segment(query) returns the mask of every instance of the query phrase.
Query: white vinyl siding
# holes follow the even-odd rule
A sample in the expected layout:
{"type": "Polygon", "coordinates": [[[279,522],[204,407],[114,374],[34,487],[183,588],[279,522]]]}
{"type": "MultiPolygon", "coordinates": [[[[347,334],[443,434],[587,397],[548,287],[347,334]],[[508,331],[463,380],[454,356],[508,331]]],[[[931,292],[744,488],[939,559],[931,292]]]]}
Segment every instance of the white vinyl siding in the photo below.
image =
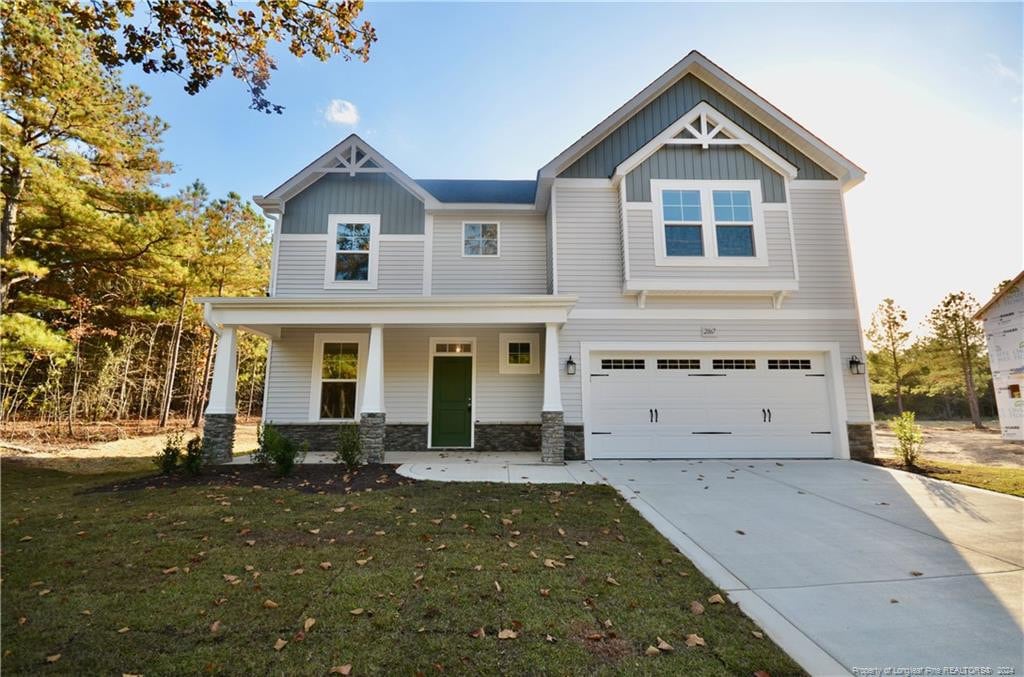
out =
{"type": "Polygon", "coordinates": [[[623,276],[622,257],[623,250],[619,220],[618,193],[610,184],[606,187],[587,187],[554,183],[556,213],[558,294],[574,294],[578,296],[577,308],[631,305],[635,308],[635,301],[622,295],[623,276]]]}
{"type": "Polygon", "coordinates": [[[799,291],[787,298],[784,308],[856,308],[856,299],[851,268],[851,258],[847,236],[842,194],[837,183],[833,189],[801,189],[799,183],[791,185],[790,191],[799,275],[799,291]]]}
{"type": "MultiPolygon", "coordinates": [[[[476,337],[476,397],[475,410],[478,423],[539,423],[543,394],[543,374],[499,374],[499,333],[538,333],[537,326],[503,326],[497,327],[458,327],[458,336],[476,337]]],[[[452,327],[384,328],[384,397],[387,423],[427,424],[428,418],[428,377],[429,341],[431,337],[452,335],[452,327]]],[[[332,327],[315,330],[306,328],[284,329],[280,339],[274,340],[268,384],[267,409],[263,418],[269,422],[289,423],[308,422],[314,332],[368,334],[367,327],[332,327]]],[[[536,357],[543,363],[542,351],[536,357]]]]}
{"type": "Polygon", "coordinates": [[[324,240],[300,239],[290,239],[286,236],[279,243],[279,249],[276,273],[276,297],[343,297],[372,295],[383,296],[417,296],[422,294],[423,281],[423,240],[389,240],[385,237],[381,240],[379,250],[379,269],[376,289],[350,289],[340,288],[324,289],[324,271],[326,264],[327,249],[324,240]]]}
{"type": "Polygon", "coordinates": [[[496,294],[543,294],[547,293],[546,274],[546,224],[544,216],[509,213],[496,216],[470,215],[451,216],[440,214],[434,215],[432,255],[432,295],[496,294]],[[500,221],[500,256],[464,256],[463,222],[492,223],[500,221]]]}

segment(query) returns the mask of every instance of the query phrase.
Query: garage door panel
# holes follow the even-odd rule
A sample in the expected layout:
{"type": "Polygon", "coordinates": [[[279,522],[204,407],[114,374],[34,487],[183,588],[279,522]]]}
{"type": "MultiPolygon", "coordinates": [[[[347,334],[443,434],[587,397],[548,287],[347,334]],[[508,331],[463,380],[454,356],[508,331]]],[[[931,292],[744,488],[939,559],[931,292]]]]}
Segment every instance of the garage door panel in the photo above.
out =
{"type": "Polygon", "coordinates": [[[587,436],[587,452],[590,457],[654,458],[749,457],[832,457],[834,449],[830,397],[823,356],[794,353],[758,353],[754,354],[670,353],[620,353],[595,356],[588,412],[588,430],[605,434],[587,436]]]}

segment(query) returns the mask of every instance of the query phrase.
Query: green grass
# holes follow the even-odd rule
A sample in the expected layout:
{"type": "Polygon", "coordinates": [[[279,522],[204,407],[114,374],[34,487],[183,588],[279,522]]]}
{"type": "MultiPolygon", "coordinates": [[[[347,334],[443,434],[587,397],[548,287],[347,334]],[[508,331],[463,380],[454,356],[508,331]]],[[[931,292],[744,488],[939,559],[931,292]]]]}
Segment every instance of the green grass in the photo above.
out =
{"type": "Polygon", "coordinates": [[[6,674],[327,674],[332,666],[352,664],[352,674],[483,673],[749,675],[761,669],[774,676],[804,673],[731,604],[707,603],[718,590],[609,488],[423,483],[349,495],[319,495],[280,489],[197,487],[82,494],[81,490],[116,478],[81,477],[4,463],[3,473],[2,671],[6,674]],[[649,657],[643,652],[661,636],[676,651],[649,657]],[[686,635],[700,635],[707,646],[686,648],[686,635]],[[516,629],[517,639],[498,640],[501,629],[516,629]],[[308,617],[317,622],[304,637],[297,635],[308,617]],[[565,567],[545,568],[545,557],[566,563],[565,567]],[[698,616],[689,609],[695,599],[707,608],[698,616]],[[473,639],[469,632],[482,626],[487,636],[473,639]],[[289,642],[280,652],[272,648],[279,637],[289,642]],[[225,581],[225,573],[240,578],[236,586],[225,581]],[[263,608],[269,598],[278,608],[263,608]]]}
{"type": "Polygon", "coordinates": [[[1024,497],[1024,469],[1020,468],[985,466],[968,464],[957,464],[927,459],[920,460],[917,467],[910,469],[905,468],[894,459],[876,459],[876,462],[887,467],[905,470],[930,477],[1016,496],[1024,497]]]}

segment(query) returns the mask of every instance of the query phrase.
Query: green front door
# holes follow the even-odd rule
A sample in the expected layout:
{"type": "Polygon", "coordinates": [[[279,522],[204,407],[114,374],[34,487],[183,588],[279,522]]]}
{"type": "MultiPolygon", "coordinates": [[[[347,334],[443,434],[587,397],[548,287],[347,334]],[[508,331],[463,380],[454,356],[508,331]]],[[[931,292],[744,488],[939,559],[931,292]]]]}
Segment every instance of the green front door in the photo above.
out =
{"type": "Polygon", "coordinates": [[[471,447],[472,405],[472,357],[466,356],[462,357],[435,356],[433,364],[432,421],[432,434],[431,447],[471,447]]]}

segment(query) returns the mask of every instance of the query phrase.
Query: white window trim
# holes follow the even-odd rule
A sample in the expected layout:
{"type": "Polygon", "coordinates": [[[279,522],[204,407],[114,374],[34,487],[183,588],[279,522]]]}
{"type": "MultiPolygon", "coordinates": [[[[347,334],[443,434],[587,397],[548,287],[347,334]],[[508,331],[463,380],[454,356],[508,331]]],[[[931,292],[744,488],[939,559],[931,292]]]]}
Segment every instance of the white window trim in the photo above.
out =
{"type": "Polygon", "coordinates": [[[428,356],[427,411],[427,448],[433,448],[432,435],[433,405],[433,387],[434,357],[438,356],[449,357],[467,357],[472,360],[471,373],[471,426],[470,445],[465,448],[472,449],[475,445],[475,431],[477,407],[477,348],[476,337],[430,337],[429,341],[428,356]],[[469,343],[471,348],[469,353],[455,353],[437,352],[436,347],[440,343],[469,343]]]}
{"type": "Polygon", "coordinates": [[[380,214],[329,214],[328,219],[328,230],[325,243],[326,251],[326,258],[324,284],[324,289],[376,289],[378,285],[379,255],[380,245],[380,214]],[[342,223],[369,223],[371,227],[368,272],[368,280],[353,280],[343,281],[335,280],[336,227],[342,223]]]}
{"type": "Polygon", "coordinates": [[[539,334],[523,333],[499,333],[499,354],[498,365],[500,374],[539,374],[541,361],[539,351],[539,334]],[[510,343],[528,343],[530,347],[530,364],[509,364],[508,359],[508,348],[510,343]]]}
{"type": "Polygon", "coordinates": [[[655,265],[660,266],[689,267],[762,267],[768,265],[766,237],[761,186],[760,180],[651,180],[655,253],[655,265]],[[745,190],[751,193],[755,257],[719,257],[718,253],[712,197],[714,190],[745,190]],[[663,190],[699,190],[701,197],[702,233],[704,248],[704,256],[668,256],[665,238],[665,227],[662,194],[663,190]]]}
{"type": "Polygon", "coordinates": [[[361,410],[363,389],[365,384],[366,363],[368,348],[368,334],[316,333],[314,337],[314,345],[309,404],[309,421],[314,423],[321,422],[358,422],[361,410]],[[355,415],[353,419],[326,419],[320,418],[322,366],[324,343],[347,343],[356,343],[358,347],[358,364],[357,369],[355,415]]]}
{"type": "Polygon", "coordinates": [[[501,223],[498,221],[484,220],[477,220],[473,221],[462,221],[461,236],[459,243],[461,254],[463,258],[483,259],[498,259],[501,255],[501,223]],[[466,236],[465,234],[466,226],[471,224],[488,225],[495,225],[497,232],[497,253],[492,255],[484,254],[471,255],[465,253],[465,246],[466,236]]]}

